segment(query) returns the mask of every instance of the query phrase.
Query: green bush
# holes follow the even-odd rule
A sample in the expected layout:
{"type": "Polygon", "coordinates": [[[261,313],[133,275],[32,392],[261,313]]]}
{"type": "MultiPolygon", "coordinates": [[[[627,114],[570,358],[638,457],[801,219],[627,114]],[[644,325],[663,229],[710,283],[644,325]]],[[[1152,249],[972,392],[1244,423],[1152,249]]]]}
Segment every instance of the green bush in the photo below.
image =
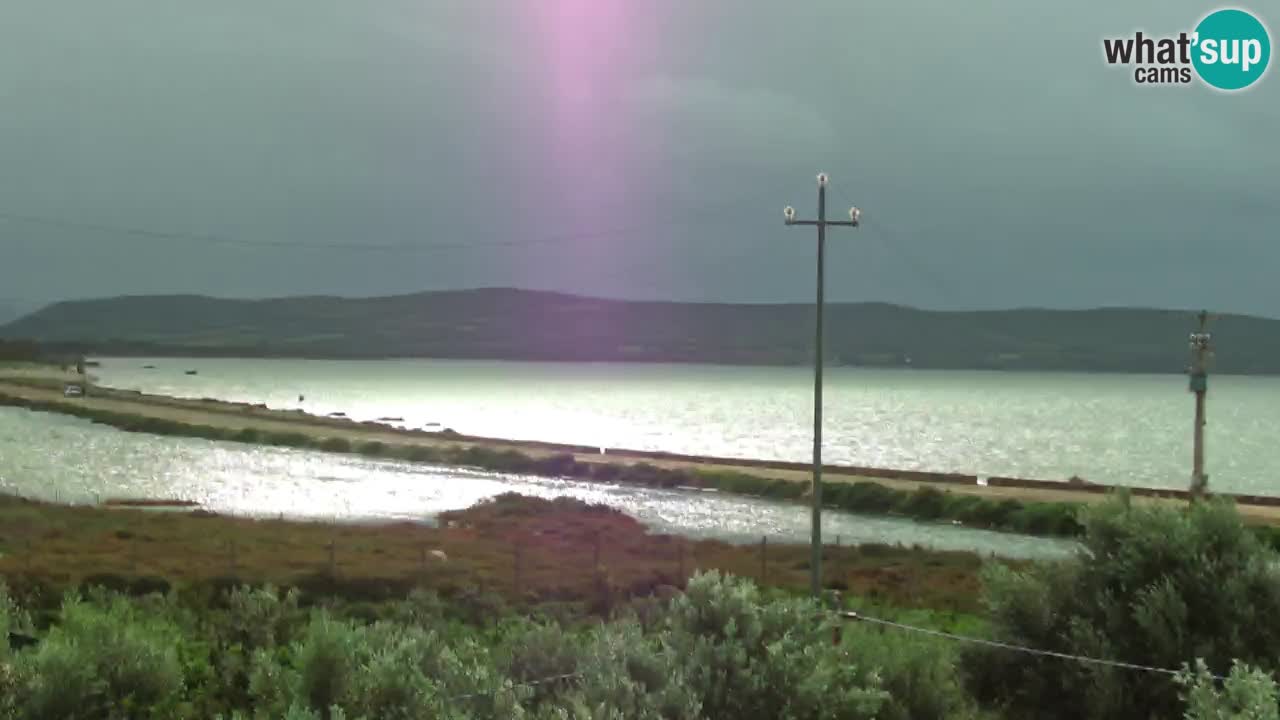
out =
{"type": "Polygon", "coordinates": [[[817,605],[809,599],[784,599],[765,602],[756,585],[725,578],[714,572],[696,576],[670,607],[664,640],[683,664],[687,685],[701,704],[701,712],[708,718],[874,718],[888,696],[880,687],[873,670],[829,643],[834,623],[840,622],[828,613],[819,614],[817,605]]]}
{"type": "Polygon", "coordinates": [[[843,638],[844,645],[852,653],[867,658],[866,662],[873,666],[889,696],[877,717],[881,720],[954,720],[976,716],[976,707],[962,685],[957,668],[957,647],[944,641],[910,636],[893,630],[883,630],[856,623],[846,628],[843,638]]]}
{"type": "MultiPolygon", "coordinates": [[[[1089,509],[1081,516],[1085,530],[1080,551],[1071,559],[1016,571],[994,565],[983,577],[993,639],[1048,650],[1174,669],[1202,658],[1215,673],[1226,674],[1237,659],[1271,672],[1277,668],[1275,648],[1280,646],[1280,580],[1275,553],[1262,546],[1229,504],[1217,501],[1199,502],[1185,509],[1133,506],[1123,496],[1089,509]]],[[[1036,657],[989,648],[975,648],[965,656],[972,689],[981,701],[1008,706],[1013,717],[1096,718],[1174,717],[1183,712],[1173,682],[1149,674],[1036,657]]]]}
{"type": "Polygon", "coordinates": [[[631,616],[591,625],[542,623],[515,618],[499,608],[460,624],[451,608],[468,610],[481,604],[475,596],[460,597],[447,605],[432,593],[418,592],[379,609],[332,602],[308,615],[298,608],[299,593],[241,586],[215,597],[195,594],[130,598],[101,591],[84,600],[69,597],[59,619],[37,647],[10,653],[16,679],[8,692],[0,669],[0,712],[16,701],[15,718],[175,718],[179,717],[360,719],[511,718],[592,720],[597,717],[692,720],[749,717],[781,719],[963,716],[967,706],[948,672],[951,656],[923,644],[900,644],[859,631],[848,634],[839,648],[830,643],[833,619],[816,619],[817,607],[806,599],[767,598],[752,584],[711,574],[694,576],[686,593],[666,606],[656,604],[644,626],[631,616]]]}
{"type": "Polygon", "coordinates": [[[359,446],[358,451],[360,454],[373,457],[383,456],[387,454],[387,448],[386,444],[380,441],[368,441],[359,446]]]}
{"type": "Polygon", "coordinates": [[[261,439],[261,434],[256,428],[242,428],[233,435],[232,439],[238,442],[249,443],[258,443],[261,439]]]}
{"type": "Polygon", "coordinates": [[[575,477],[580,475],[579,464],[573,455],[566,453],[557,453],[531,462],[530,466],[534,472],[543,475],[557,477],[575,477]]]}
{"type": "Polygon", "coordinates": [[[905,515],[922,520],[935,520],[943,517],[946,507],[946,498],[944,493],[936,488],[929,486],[919,486],[917,490],[906,497],[897,507],[898,511],[905,515]]]}
{"type": "Polygon", "coordinates": [[[606,462],[594,464],[590,466],[590,477],[595,481],[612,483],[617,482],[622,475],[622,466],[606,462]]]}
{"type": "Polygon", "coordinates": [[[183,688],[183,672],[177,648],[182,639],[178,629],[164,620],[143,615],[121,598],[98,605],[71,598],[62,606],[61,621],[33,650],[17,655],[15,664],[22,717],[37,720],[76,717],[120,717],[121,712],[132,718],[162,717],[176,706],[183,688]]]}
{"type": "Polygon", "coordinates": [[[354,655],[354,641],[355,629],[347,623],[334,620],[322,613],[310,624],[297,652],[298,694],[308,707],[327,716],[329,708],[335,705],[342,706],[350,702],[357,660],[354,655]]]}
{"type": "Polygon", "coordinates": [[[690,480],[682,483],[691,485],[695,484],[712,487],[724,492],[747,495],[763,496],[773,481],[767,478],[729,471],[695,471],[692,475],[690,480]]]}
{"type": "Polygon", "coordinates": [[[1079,508],[1075,505],[1063,503],[1028,503],[1005,519],[1004,528],[1020,533],[1038,535],[1077,535],[1082,528],[1077,519],[1079,508]]]}
{"type": "Polygon", "coordinates": [[[905,494],[874,482],[860,481],[861,482],[838,484],[824,484],[824,498],[834,494],[833,504],[848,511],[870,513],[888,513],[902,502],[905,494]]]}
{"type": "Polygon", "coordinates": [[[341,437],[329,437],[321,441],[318,446],[322,450],[330,452],[345,453],[351,452],[352,446],[348,439],[341,437]]]}
{"type": "Polygon", "coordinates": [[[296,636],[304,619],[299,609],[299,594],[295,589],[282,593],[270,585],[259,588],[241,586],[228,593],[224,627],[219,635],[231,642],[249,650],[269,649],[290,644],[296,636]]]}
{"type": "Polygon", "coordinates": [[[294,431],[274,431],[265,433],[263,440],[268,444],[286,447],[306,448],[312,446],[312,439],[307,435],[303,433],[294,431]]]}
{"type": "Polygon", "coordinates": [[[420,446],[411,446],[406,449],[404,455],[405,459],[414,462],[437,462],[441,459],[438,453],[429,447],[420,446]]]}
{"type": "Polygon", "coordinates": [[[1268,674],[1239,662],[1234,662],[1230,674],[1221,686],[1202,661],[1198,661],[1194,671],[1186,668],[1177,679],[1178,684],[1183,687],[1182,698],[1187,705],[1185,720],[1280,720],[1280,708],[1277,704],[1279,694],[1275,680],[1268,674]]]}

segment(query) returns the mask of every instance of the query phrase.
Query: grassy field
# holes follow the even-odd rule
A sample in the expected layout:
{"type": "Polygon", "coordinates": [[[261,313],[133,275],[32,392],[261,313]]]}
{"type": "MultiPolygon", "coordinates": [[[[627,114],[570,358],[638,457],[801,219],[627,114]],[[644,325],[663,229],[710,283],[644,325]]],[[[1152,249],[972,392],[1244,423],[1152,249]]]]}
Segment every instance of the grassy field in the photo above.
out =
{"type": "MultiPolygon", "coordinates": [[[[126,508],[58,506],[0,495],[0,572],[12,588],[27,588],[51,598],[64,589],[89,584],[142,591],[172,587],[229,586],[242,582],[295,586],[322,595],[371,601],[404,596],[411,588],[424,587],[451,596],[474,591],[493,591],[518,604],[568,600],[603,604],[620,598],[651,594],[660,586],[679,586],[697,570],[717,569],[797,592],[808,588],[809,551],[806,545],[743,546],[652,534],[637,521],[615,510],[566,499],[550,501],[508,495],[441,517],[441,528],[415,524],[359,525],[245,519],[197,512],[171,512],[126,508]]],[[[824,575],[828,586],[871,601],[898,606],[961,612],[974,611],[981,560],[975,554],[877,546],[826,548],[824,575]]]]}

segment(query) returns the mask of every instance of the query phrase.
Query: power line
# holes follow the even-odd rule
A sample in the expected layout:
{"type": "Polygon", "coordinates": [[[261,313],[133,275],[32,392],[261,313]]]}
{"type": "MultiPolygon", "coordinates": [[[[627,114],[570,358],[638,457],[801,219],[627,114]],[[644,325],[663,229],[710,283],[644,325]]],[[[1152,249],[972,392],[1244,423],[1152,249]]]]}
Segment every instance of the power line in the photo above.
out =
{"type": "Polygon", "coordinates": [[[764,199],[762,195],[683,209],[680,214],[690,216],[683,219],[672,218],[660,225],[652,223],[624,225],[585,232],[554,233],[537,237],[524,237],[517,239],[420,244],[403,242],[395,243],[314,242],[270,239],[254,240],[223,235],[163,230],[143,227],[102,223],[0,210],[0,220],[18,223],[56,227],[121,236],[150,241],[169,241],[195,244],[258,248],[354,251],[381,251],[418,253],[493,247],[505,248],[577,242],[649,232],[657,232],[670,226],[692,224],[700,221],[705,213],[741,206],[749,201],[764,199]]]}
{"type": "MultiPolygon", "coordinates": [[[[1008,650],[1021,653],[1107,667],[1175,676],[1179,675],[1180,671],[1170,669],[1046,650],[940,631],[873,617],[854,611],[844,611],[838,613],[839,618],[873,624],[954,641],[1008,650]]],[[[1226,681],[1226,677],[1218,675],[1211,675],[1215,680],[1226,681]]]]}
{"type": "MultiPolygon", "coordinates": [[[[893,227],[888,225],[873,214],[862,219],[862,225],[867,229],[870,236],[887,250],[906,263],[916,273],[925,277],[935,289],[945,296],[941,299],[952,303],[958,296],[953,285],[946,279],[945,274],[937,271],[912,251],[910,242],[904,242],[903,233],[893,227]],[[892,242],[886,241],[886,234],[892,242]]],[[[839,186],[833,186],[834,191],[846,202],[850,199],[839,186]]]]}

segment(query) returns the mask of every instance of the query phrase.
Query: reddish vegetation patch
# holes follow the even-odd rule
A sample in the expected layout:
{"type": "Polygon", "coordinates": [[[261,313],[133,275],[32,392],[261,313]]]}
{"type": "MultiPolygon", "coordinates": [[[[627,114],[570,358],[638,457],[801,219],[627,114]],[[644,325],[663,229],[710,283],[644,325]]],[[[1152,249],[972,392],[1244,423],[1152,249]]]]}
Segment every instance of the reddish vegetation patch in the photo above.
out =
{"type": "Polygon", "coordinates": [[[544,547],[559,544],[578,544],[605,537],[612,544],[625,540],[644,540],[648,533],[644,525],[621,511],[605,505],[587,503],[573,498],[561,497],[551,500],[523,496],[516,493],[506,493],[477,503],[470,508],[442,513],[440,519],[442,525],[474,530],[485,536],[504,540],[530,542],[544,547]]]}

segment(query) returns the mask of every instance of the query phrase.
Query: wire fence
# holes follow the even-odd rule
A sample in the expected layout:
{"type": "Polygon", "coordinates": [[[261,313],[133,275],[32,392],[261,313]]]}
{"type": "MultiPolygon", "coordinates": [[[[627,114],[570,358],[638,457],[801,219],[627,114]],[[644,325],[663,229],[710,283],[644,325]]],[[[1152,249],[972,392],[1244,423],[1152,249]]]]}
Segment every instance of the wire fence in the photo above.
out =
{"type": "MultiPolygon", "coordinates": [[[[1174,676],[1181,674],[1180,670],[1158,667],[1047,650],[958,634],[922,627],[875,617],[855,611],[841,611],[837,615],[843,619],[850,620],[962,643],[977,645],[1042,657],[1047,657],[1077,663],[1174,676]]],[[[1218,675],[1211,675],[1215,680],[1226,681],[1226,677],[1218,675]]]]}
{"type": "MultiPolygon", "coordinates": [[[[488,577],[518,597],[529,591],[547,590],[530,581],[531,570],[540,569],[545,573],[549,563],[555,564],[558,573],[568,574],[573,564],[581,563],[593,573],[609,566],[611,558],[633,557],[638,550],[634,542],[612,538],[598,531],[577,540],[573,555],[539,552],[518,538],[510,544],[509,586],[501,571],[488,577]]],[[[822,613],[833,612],[838,619],[937,639],[1073,663],[1174,677],[1183,670],[1045,649],[914,625],[842,607],[837,590],[833,595],[837,602],[822,613]]],[[[644,568],[678,588],[703,568],[715,567],[715,560],[699,556],[697,541],[677,536],[666,536],[668,541],[660,546],[645,546],[644,568]]],[[[763,534],[757,544],[737,543],[739,573],[751,577],[763,587],[777,582],[785,572],[794,575],[799,570],[794,551],[801,543],[790,543],[780,549],[778,539],[763,534]],[[757,553],[758,571],[753,572],[749,554],[757,553]]],[[[361,541],[333,537],[316,548],[314,570],[338,579],[345,570],[357,570],[366,556],[354,554],[361,541]]],[[[448,574],[449,557],[424,542],[416,547],[419,577],[426,578],[437,572],[448,574]]],[[[144,543],[128,545],[126,565],[131,573],[145,572],[151,547],[144,543]]],[[[246,549],[233,539],[224,548],[227,574],[236,578],[244,567],[242,554],[246,549]]],[[[856,546],[845,546],[837,534],[834,545],[824,546],[833,580],[840,577],[840,548],[856,553],[856,546]]],[[[581,673],[575,672],[518,682],[515,686],[534,687],[581,678],[581,673]]],[[[497,590],[465,567],[456,568],[460,578],[474,582],[480,590],[497,590]]],[[[447,701],[462,701],[511,689],[507,686],[452,696],[447,701]]],[[[29,541],[20,548],[27,557],[40,550],[29,541]]],[[[842,639],[837,629],[832,640],[838,644],[842,639]]],[[[1226,681],[1226,676],[1213,674],[1215,681],[1226,681]]],[[[210,548],[192,548],[187,552],[206,551],[210,548]]]]}

